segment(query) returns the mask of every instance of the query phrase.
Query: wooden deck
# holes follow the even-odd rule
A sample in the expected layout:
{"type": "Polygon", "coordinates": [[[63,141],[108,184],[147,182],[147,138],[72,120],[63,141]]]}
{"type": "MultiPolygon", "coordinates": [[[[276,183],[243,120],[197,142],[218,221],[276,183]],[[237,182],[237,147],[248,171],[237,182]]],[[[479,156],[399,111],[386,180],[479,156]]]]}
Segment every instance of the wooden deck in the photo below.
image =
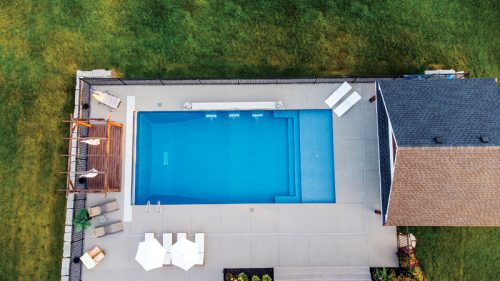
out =
{"type": "MultiPolygon", "coordinates": [[[[100,145],[95,146],[91,145],[88,146],[87,159],[87,170],[96,169],[104,174],[98,174],[96,177],[87,179],[87,188],[88,192],[117,192],[121,190],[122,158],[122,128],[112,126],[110,127],[109,154],[106,158],[107,146],[107,140],[102,140],[100,145]]],[[[89,130],[89,137],[106,138],[107,134],[107,125],[93,125],[89,130]]]]}

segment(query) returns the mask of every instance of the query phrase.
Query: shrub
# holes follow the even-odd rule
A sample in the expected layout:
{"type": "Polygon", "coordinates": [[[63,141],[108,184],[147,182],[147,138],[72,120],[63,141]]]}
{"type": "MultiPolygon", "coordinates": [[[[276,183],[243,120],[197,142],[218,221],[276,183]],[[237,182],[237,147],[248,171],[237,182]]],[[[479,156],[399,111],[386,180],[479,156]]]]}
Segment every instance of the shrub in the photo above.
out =
{"type": "Polygon", "coordinates": [[[404,275],[400,275],[394,280],[399,281],[415,281],[412,278],[404,275]]]}
{"type": "Polygon", "coordinates": [[[373,276],[374,280],[379,281],[391,281],[395,280],[395,274],[394,270],[387,270],[387,268],[378,268],[374,270],[373,276]]]}
{"type": "Polygon", "coordinates": [[[264,281],[272,281],[272,278],[267,274],[265,274],[263,275],[261,280],[264,281]]]}
{"type": "Polygon", "coordinates": [[[401,267],[405,270],[409,272],[413,271],[416,267],[419,267],[419,263],[414,254],[414,249],[400,248],[398,252],[398,258],[400,266],[401,267]]]}
{"type": "Polygon", "coordinates": [[[400,266],[402,270],[401,274],[398,277],[397,281],[424,281],[426,280],[424,276],[423,272],[420,266],[419,262],[416,257],[413,248],[409,249],[405,247],[401,247],[403,248],[399,248],[398,254],[398,258],[400,266]]]}
{"type": "Polygon", "coordinates": [[[238,275],[238,279],[236,280],[241,281],[249,281],[248,275],[243,272],[242,272],[238,275]]]}
{"type": "Polygon", "coordinates": [[[411,273],[413,280],[418,281],[424,281],[427,279],[425,279],[423,271],[421,267],[420,266],[416,266],[411,272],[411,273]]]}
{"type": "Polygon", "coordinates": [[[77,232],[79,232],[83,231],[91,226],[90,219],[87,210],[83,209],[81,209],[77,214],[74,219],[74,225],[77,232]]]}
{"type": "Polygon", "coordinates": [[[236,279],[232,273],[228,272],[229,273],[226,273],[225,277],[225,281],[232,281],[236,280],[236,279]]]}
{"type": "Polygon", "coordinates": [[[253,275],[251,279],[251,281],[261,281],[261,278],[259,276],[255,275],[253,275]]]}

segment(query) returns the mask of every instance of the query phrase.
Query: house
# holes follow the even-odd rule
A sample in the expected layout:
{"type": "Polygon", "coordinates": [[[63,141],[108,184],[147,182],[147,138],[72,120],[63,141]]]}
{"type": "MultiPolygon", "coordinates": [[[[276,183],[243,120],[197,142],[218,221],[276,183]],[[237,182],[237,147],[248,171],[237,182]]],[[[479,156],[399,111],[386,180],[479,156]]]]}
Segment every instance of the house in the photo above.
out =
{"type": "Polygon", "coordinates": [[[452,80],[378,81],[376,85],[380,173],[383,221],[384,225],[445,226],[500,226],[500,92],[495,79],[456,79],[452,80]]]}

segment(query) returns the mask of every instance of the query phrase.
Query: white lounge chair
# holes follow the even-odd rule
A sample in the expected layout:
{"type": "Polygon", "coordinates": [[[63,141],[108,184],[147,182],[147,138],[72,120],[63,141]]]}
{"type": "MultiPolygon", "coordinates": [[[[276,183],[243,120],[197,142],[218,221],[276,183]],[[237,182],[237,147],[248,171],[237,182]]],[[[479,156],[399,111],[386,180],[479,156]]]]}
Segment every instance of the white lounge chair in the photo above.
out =
{"type": "Polygon", "coordinates": [[[177,242],[183,239],[187,239],[187,234],[185,233],[177,233],[177,242]]]}
{"type": "Polygon", "coordinates": [[[361,96],[356,92],[354,92],[339,105],[334,109],[334,113],[339,117],[340,117],[344,114],[361,99],[361,96]]]}
{"type": "Polygon", "coordinates": [[[344,82],[341,86],[334,91],[325,101],[326,104],[331,108],[343,98],[352,88],[347,82],[344,82]]]}
{"type": "Polygon", "coordinates": [[[145,241],[151,240],[156,238],[155,237],[154,233],[145,233],[145,241]]]}
{"type": "Polygon", "coordinates": [[[172,233],[163,233],[163,247],[166,251],[166,252],[163,263],[164,267],[166,265],[171,265],[171,254],[172,238],[172,233]]]}
{"type": "Polygon", "coordinates": [[[121,99],[107,93],[95,90],[93,90],[92,93],[92,97],[96,99],[97,101],[114,109],[117,109],[121,102],[121,99]]]}
{"type": "Polygon", "coordinates": [[[195,243],[198,247],[199,251],[199,259],[196,265],[203,265],[204,263],[204,258],[205,240],[205,234],[203,233],[195,233],[195,243]]]}

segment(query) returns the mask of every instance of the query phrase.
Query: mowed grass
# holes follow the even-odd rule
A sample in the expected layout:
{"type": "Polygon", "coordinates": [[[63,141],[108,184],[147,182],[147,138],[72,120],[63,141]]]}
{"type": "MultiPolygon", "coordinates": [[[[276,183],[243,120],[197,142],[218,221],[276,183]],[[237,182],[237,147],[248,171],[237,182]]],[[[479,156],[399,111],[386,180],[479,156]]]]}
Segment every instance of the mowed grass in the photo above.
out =
{"type": "MultiPolygon", "coordinates": [[[[58,172],[65,170],[66,159],[58,155],[65,152],[66,143],[60,139],[69,132],[61,120],[67,119],[72,109],[75,69],[114,68],[128,77],[182,77],[186,78],[251,77],[309,77],[339,75],[361,75],[417,73],[431,65],[470,71],[475,77],[497,77],[500,73],[500,17],[497,1],[435,1],[431,0],[393,1],[220,1],[187,0],[171,1],[111,1],[20,0],[0,2],[0,223],[2,230],[0,237],[0,280],[59,280],[64,214],[64,193],[57,191],[65,188],[64,176],[58,172]]],[[[499,229],[455,229],[460,235],[450,235],[446,229],[415,229],[419,241],[418,254],[431,280],[493,280],[498,276],[498,237],[499,229]],[[452,253],[470,252],[473,259],[465,263],[464,256],[451,259],[452,253]],[[464,272],[444,276],[441,272],[454,272],[455,268],[464,272]]]]}
{"type": "MultiPolygon", "coordinates": [[[[498,280],[500,275],[500,232],[498,228],[425,227],[409,227],[411,233],[415,234],[417,241],[416,254],[430,280],[438,280],[442,281],[455,280],[498,280]]],[[[400,230],[406,232],[406,228],[401,226],[400,230]]]]}

